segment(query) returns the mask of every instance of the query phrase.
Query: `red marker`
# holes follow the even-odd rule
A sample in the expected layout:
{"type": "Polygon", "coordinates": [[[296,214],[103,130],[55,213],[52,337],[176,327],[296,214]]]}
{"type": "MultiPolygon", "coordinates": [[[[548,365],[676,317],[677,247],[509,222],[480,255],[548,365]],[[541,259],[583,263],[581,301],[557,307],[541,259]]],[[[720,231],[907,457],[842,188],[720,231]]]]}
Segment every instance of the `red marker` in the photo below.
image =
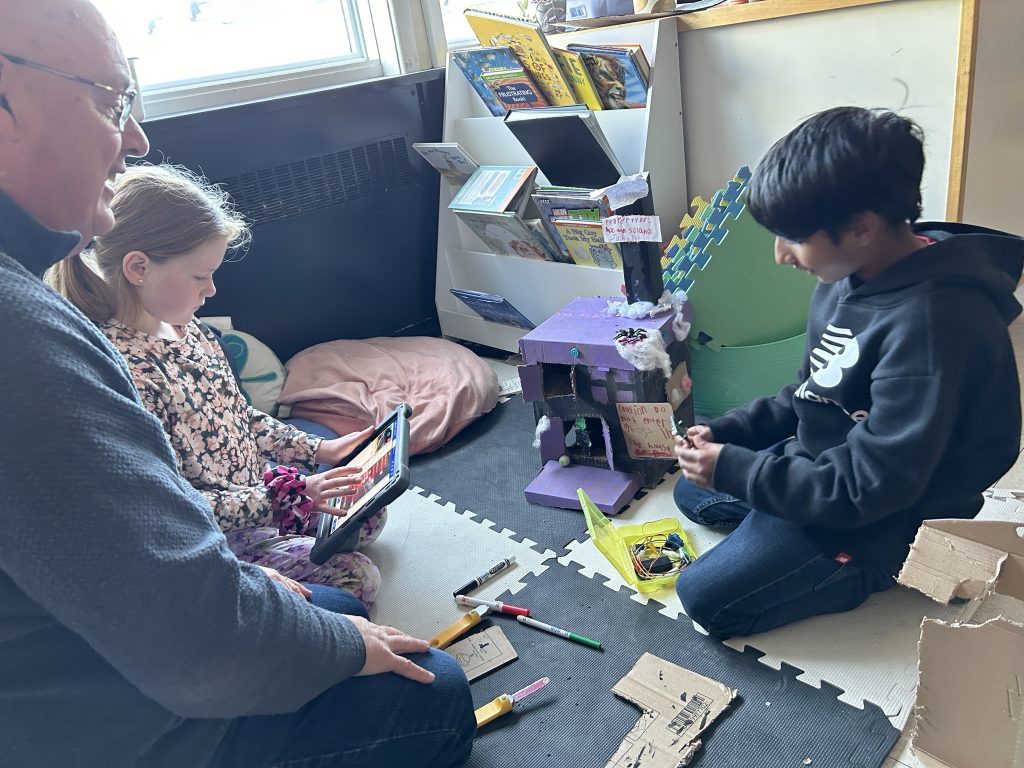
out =
{"type": "Polygon", "coordinates": [[[457,604],[474,607],[484,606],[502,613],[519,616],[530,616],[530,610],[525,608],[518,607],[510,605],[497,601],[492,601],[469,597],[462,595],[458,595],[455,597],[457,604]]]}

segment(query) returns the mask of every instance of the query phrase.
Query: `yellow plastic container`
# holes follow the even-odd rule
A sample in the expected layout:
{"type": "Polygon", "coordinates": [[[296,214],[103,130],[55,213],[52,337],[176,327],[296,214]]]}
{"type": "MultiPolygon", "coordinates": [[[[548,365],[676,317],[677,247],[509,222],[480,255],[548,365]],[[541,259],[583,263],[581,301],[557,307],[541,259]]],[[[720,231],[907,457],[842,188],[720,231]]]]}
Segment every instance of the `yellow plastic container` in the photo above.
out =
{"type": "Polygon", "coordinates": [[[676,518],[667,518],[636,525],[614,526],[594,504],[581,487],[577,492],[585,517],[588,531],[597,547],[606,557],[625,581],[642,593],[653,592],[673,587],[678,573],[642,580],[634,567],[630,555],[630,549],[636,543],[651,536],[667,536],[672,533],[678,534],[683,542],[685,551],[692,560],[697,556],[687,535],[676,518]]]}

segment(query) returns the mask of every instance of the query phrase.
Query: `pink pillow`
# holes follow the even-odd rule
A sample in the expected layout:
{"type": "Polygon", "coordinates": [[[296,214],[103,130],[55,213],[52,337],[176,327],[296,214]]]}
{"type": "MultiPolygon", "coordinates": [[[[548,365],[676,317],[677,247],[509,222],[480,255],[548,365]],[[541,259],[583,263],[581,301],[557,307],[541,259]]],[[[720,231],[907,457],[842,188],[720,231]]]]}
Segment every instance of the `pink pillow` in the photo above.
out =
{"type": "Polygon", "coordinates": [[[498,378],[485,361],[458,344],[434,337],[400,337],[326,342],[300,352],[286,363],[287,377],[278,402],[291,405],[291,416],[315,420],[342,435],[379,422],[403,401],[412,407],[410,452],[414,454],[432,451],[444,444],[471,422],[494,407],[498,397],[498,378]]]}

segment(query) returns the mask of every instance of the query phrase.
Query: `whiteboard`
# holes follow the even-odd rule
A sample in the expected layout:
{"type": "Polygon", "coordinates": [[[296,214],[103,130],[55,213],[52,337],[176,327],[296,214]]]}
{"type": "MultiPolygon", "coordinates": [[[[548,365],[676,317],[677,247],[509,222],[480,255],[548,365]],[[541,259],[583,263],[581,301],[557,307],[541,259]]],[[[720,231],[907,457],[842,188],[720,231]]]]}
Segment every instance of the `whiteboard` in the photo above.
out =
{"type": "Polygon", "coordinates": [[[688,194],[708,199],[744,164],[752,168],[773,143],[809,115],[832,106],[850,105],[893,109],[917,121],[924,128],[926,161],[923,183],[924,219],[945,219],[955,90],[961,0],[904,0],[894,2],[683,32],[679,34],[688,194]]]}

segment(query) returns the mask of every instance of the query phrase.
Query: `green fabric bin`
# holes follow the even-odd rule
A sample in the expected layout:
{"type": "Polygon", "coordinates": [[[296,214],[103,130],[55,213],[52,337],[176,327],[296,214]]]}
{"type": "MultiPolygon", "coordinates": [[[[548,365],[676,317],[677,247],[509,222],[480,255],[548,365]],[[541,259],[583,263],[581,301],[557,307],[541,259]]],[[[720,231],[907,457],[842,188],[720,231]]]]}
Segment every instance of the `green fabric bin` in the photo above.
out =
{"type": "Polygon", "coordinates": [[[690,372],[693,387],[694,411],[701,416],[716,417],[755,398],[775,394],[780,388],[796,381],[805,350],[806,333],[787,339],[770,343],[750,346],[722,347],[718,350],[696,345],[692,348],[690,372]]]}

